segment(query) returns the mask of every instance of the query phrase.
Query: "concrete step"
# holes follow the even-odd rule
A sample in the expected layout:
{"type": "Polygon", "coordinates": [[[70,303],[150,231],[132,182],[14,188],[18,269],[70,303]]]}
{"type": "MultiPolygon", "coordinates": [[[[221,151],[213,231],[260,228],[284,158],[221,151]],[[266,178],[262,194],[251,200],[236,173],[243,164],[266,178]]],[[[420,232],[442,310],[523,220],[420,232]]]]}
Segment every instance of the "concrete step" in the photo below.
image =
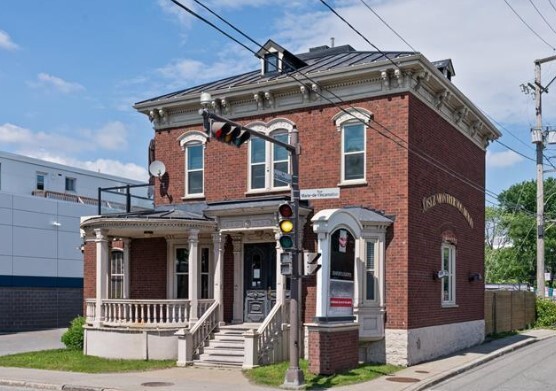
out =
{"type": "Polygon", "coordinates": [[[223,354],[213,354],[203,353],[198,357],[198,361],[203,362],[218,362],[233,363],[237,363],[242,364],[244,360],[244,354],[237,355],[223,354]]]}
{"type": "Polygon", "coordinates": [[[227,349],[225,348],[234,349],[238,349],[242,350],[244,349],[244,345],[243,341],[239,342],[233,341],[226,341],[212,340],[207,346],[207,347],[214,348],[218,348],[227,349]]]}
{"type": "Polygon", "coordinates": [[[226,362],[222,362],[215,360],[204,361],[194,360],[193,365],[199,367],[206,367],[227,368],[241,368],[243,364],[244,363],[226,362]]]}

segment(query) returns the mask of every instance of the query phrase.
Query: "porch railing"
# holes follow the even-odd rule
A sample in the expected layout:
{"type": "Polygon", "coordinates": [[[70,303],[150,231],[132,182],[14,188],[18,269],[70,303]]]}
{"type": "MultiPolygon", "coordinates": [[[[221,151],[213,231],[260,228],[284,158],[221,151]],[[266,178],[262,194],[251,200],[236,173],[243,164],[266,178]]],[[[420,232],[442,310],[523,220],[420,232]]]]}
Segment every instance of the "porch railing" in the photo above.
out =
{"type": "MultiPolygon", "coordinates": [[[[117,299],[104,299],[102,302],[103,326],[120,327],[163,327],[174,328],[187,327],[190,316],[190,308],[191,304],[189,300],[139,300],[117,299]]],[[[96,303],[95,299],[86,299],[86,322],[91,325],[96,319],[96,303]]],[[[206,311],[206,309],[214,300],[200,300],[198,306],[198,313],[200,314],[206,311]]]]}
{"type": "Polygon", "coordinates": [[[257,330],[250,330],[244,334],[245,340],[245,349],[244,368],[251,368],[260,365],[266,365],[278,362],[283,360],[288,357],[289,325],[289,299],[282,304],[277,303],[261,325],[257,330]]]}
{"type": "Polygon", "coordinates": [[[189,329],[185,329],[179,330],[176,334],[178,337],[178,357],[177,366],[183,366],[191,364],[195,355],[199,354],[204,345],[206,340],[210,337],[211,333],[217,328],[219,320],[218,317],[218,312],[219,302],[213,302],[210,306],[193,326],[189,329]]]}

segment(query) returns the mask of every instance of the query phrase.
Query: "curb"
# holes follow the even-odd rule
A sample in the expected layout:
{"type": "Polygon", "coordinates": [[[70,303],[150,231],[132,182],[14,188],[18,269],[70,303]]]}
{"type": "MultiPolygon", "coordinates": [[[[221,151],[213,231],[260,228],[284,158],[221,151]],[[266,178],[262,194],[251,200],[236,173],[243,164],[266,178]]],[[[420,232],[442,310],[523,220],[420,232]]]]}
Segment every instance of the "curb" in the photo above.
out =
{"type": "Polygon", "coordinates": [[[20,380],[0,379],[0,386],[4,386],[36,389],[45,390],[77,391],[121,391],[121,390],[108,387],[97,387],[77,385],[63,384],[62,385],[47,383],[36,382],[20,380]]]}
{"type": "Polygon", "coordinates": [[[485,356],[477,359],[461,366],[437,375],[436,375],[414,387],[409,388],[408,391],[423,391],[444,381],[470,370],[504,355],[524,347],[543,340],[555,337],[555,335],[548,335],[548,336],[533,338],[529,340],[522,341],[501,349],[485,356]]]}

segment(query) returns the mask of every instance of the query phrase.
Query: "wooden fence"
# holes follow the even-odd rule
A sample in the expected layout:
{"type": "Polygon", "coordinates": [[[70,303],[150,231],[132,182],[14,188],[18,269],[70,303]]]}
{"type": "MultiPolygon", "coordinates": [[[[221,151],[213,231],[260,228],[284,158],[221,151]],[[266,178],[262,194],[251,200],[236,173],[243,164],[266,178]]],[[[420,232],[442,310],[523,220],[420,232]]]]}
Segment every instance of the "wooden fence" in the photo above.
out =
{"type": "Polygon", "coordinates": [[[534,292],[520,291],[485,291],[485,335],[515,330],[524,329],[535,321],[535,304],[536,300],[534,292]]]}

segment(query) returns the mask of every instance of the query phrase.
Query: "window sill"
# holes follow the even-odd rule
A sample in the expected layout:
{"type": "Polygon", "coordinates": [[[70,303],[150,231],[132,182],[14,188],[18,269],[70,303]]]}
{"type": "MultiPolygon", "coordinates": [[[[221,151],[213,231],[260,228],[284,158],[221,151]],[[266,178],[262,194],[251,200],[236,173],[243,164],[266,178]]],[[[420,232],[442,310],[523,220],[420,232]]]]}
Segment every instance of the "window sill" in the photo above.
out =
{"type": "Polygon", "coordinates": [[[270,189],[262,189],[250,190],[244,193],[245,196],[253,195],[270,194],[287,192],[291,191],[291,187],[286,187],[278,189],[276,188],[270,189]]]}
{"type": "Polygon", "coordinates": [[[181,197],[181,200],[185,201],[188,200],[203,200],[206,198],[204,194],[195,194],[193,195],[189,195],[181,197]]]}
{"type": "Polygon", "coordinates": [[[459,308],[459,305],[458,305],[454,303],[442,303],[441,307],[444,308],[459,308]]]}
{"type": "Polygon", "coordinates": [[[363,179],[362,180],[358,180],[342,182],[337,185],[339,187],[364,186],[368,185],[367,181],[363,179]]]}

